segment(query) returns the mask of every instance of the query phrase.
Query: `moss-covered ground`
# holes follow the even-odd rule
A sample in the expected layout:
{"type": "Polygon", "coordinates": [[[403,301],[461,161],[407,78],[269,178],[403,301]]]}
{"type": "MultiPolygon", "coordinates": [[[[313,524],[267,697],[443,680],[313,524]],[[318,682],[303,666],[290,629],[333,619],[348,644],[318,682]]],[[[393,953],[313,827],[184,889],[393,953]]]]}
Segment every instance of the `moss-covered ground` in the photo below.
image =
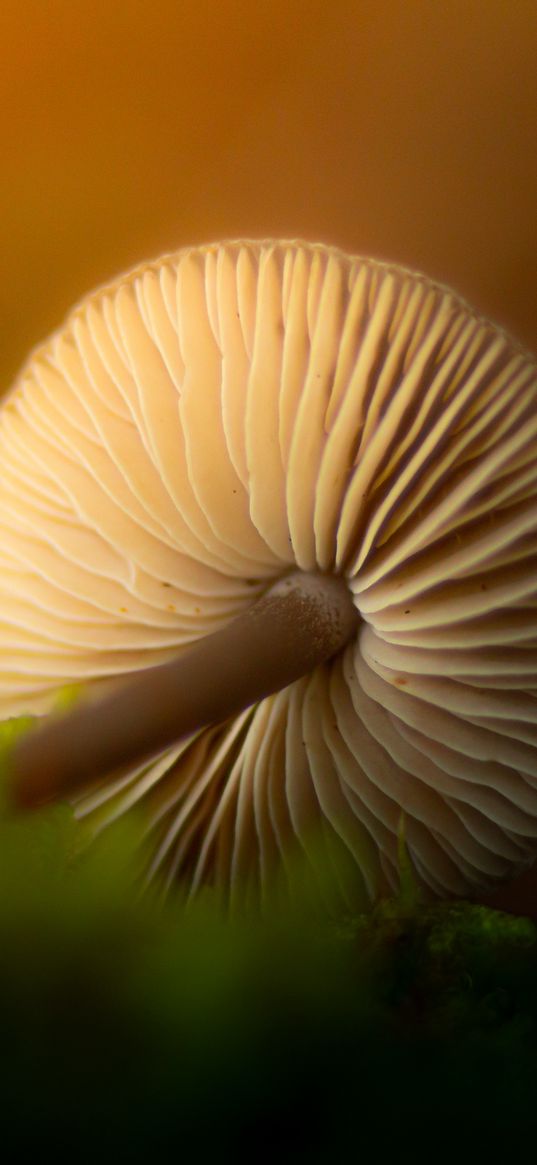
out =
{"type": "Polygon", "coordinates": [[[260,912],[244,909],[229,916],[208,893],[189,905],[177,896],[162,903],[138,890],[136,850],[130,831],[118,829],[86,850],[69,809],[60,806],[17,819],[5,815],[0,826],[0,1139],[8,1161],[52,1154],[56,1160],[137,1162],[198,1161],[465,1161],[533,1154],[537,1129],[537,930],[533,922],[463,902],[423,904],[415,888],[401,837],[401,893],[379,903],[373,913],[354,915],[314,906],[311,893],[260,912]]]}

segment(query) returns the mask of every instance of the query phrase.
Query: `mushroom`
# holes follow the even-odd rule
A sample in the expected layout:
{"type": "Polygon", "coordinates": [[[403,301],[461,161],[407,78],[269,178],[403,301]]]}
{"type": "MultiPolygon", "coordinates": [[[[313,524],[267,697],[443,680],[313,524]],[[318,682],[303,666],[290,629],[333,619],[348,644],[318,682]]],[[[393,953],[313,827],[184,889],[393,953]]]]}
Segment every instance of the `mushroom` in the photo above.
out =
{"type": "MultiPolygon", "coordinates": [[[[180,878],[193,892],[204,883],[262,893],[278,869],[287,869],[297,851],[337,867],[348,900],[366,902],[398,885],[397,838],[402,813],[410,858],[425,897],[478,896],[530,865],[537,851],[537,367],[531,356],[447,289],[405,269],[300,242],[238,242],[183,250],[142,266],[87,298],[27,363],[0,409],[0,715],[47,714],[63,685],[82,682],[88,703],[19,746],[14,759],[20,801],[35,778],[35,745],[51,743],[52,769],[77,722],[87,750],[106,722],[131,725],[132,751],[95,755],[69,793],[77,815],[98,832],[129,811],[137,812],[151,857],[148,872],[168,885],[180,878]],[[169,699],[186,704],[194,660],[199,668],[191,717],[147,734],[147,725],[169,699]],[[180,685],[161,699],[147,697],[162,676],[174,673],[180,685]],[[298,600],[307,634],[289,641],[298,600]],[[277,608],[287,621],[285,635],[264,616],[277,608]],[[257,618],[264,647],[254,654],[251,632],[257,618]],[[321,617],[323,646],[307,648],[321,617]],[[243,667],[255,686],[240,689],[243,667]],[[145,706],[142,737],[133,729],[145,706]]],[[[70,785],[64,769],[56,790],[70,785]]]]}

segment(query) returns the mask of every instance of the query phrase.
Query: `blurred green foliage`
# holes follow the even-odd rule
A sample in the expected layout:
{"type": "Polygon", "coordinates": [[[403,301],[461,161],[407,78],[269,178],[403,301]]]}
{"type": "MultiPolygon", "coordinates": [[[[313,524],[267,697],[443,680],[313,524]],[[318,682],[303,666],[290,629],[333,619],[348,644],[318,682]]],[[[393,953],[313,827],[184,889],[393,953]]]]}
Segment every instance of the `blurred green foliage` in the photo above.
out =
{"type": "Polygon", "coordinates": [[[188,904],[179,893],[164,902],[140,890],[140,859],[135,826],[113,828],[87,848],[83,830],[66,806],[62,806],[0,821],[0,1039],[2,1144],[15,1158],[52,1149],[58,1159],[162,1162],[214,1156],[220,1161],[348,1161],[374,1153],[376,1160],[468,1159],[469,1147],[517,1150],[536,1129],[537,933],[533,923],[463,902],[423,904],[417,891],[400,824],[401,893],[362,915],[327,908],[307,881],[293,899],[227,913],[209,890],[188,904]]]}

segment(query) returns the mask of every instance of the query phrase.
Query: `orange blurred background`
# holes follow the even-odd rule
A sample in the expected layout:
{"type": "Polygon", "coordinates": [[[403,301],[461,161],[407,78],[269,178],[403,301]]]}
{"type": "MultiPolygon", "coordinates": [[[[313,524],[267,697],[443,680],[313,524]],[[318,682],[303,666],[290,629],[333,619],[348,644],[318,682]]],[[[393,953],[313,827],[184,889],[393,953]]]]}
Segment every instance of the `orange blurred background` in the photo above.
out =
{"type": "Polygon", "coordinates": [[[0,190],[2,269],[0,288],[0,384],[6,386],[30,348],[48,332],[82,293],[137,261],[185,244],[233,236],[302,236],[417,267],[458,289],[467,299],[537,350],[536,282],[537,278],[537,8],[534,0],[276,0],[151,0],[0,0],[0,190]]]}

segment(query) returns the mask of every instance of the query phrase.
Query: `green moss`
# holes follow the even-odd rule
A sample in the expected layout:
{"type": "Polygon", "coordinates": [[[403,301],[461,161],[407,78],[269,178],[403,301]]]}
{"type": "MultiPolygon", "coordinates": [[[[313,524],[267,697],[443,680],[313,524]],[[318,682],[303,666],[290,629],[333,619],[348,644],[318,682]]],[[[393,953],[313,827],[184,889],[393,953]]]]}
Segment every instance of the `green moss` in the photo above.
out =
{"type": "Polygon", "coordinates": [[[220,1160],[345,1161],[373,1153],[378,1160],[395,1153],[398,1160],[451,1159],[475,1143],[479,1153],[505,1143],[511,1153],[524,1148],[534,1125],[537,1034],[537,934],[533,923],[465,902],[422,903],[400,824],[399,839],[400,892],[368,913],[341,915],[320,907],[315,885],[291,901],[275,900],[262,913],[244,907],[229,917],[209,890],[188,906],[179,895],[162,905],[138,891],[140,862],[135,825],[115,829],[87,849],[84,832],[65,805],[0,822],[0,1052],[3,1145],[14,1140],[18,1156],[64,1142],[79,1162],[113,1155],[131,1162],[215,1156],[220,1160]]]}
{"type": "Polygon", "coordinates": [[[11,751],[16,741],[22,736],[29,731],[35,722],[35,717],[29,716],[19,716],[0,722],[0,816],[8,811],[9,801],[9,763],[11,751]]]}

